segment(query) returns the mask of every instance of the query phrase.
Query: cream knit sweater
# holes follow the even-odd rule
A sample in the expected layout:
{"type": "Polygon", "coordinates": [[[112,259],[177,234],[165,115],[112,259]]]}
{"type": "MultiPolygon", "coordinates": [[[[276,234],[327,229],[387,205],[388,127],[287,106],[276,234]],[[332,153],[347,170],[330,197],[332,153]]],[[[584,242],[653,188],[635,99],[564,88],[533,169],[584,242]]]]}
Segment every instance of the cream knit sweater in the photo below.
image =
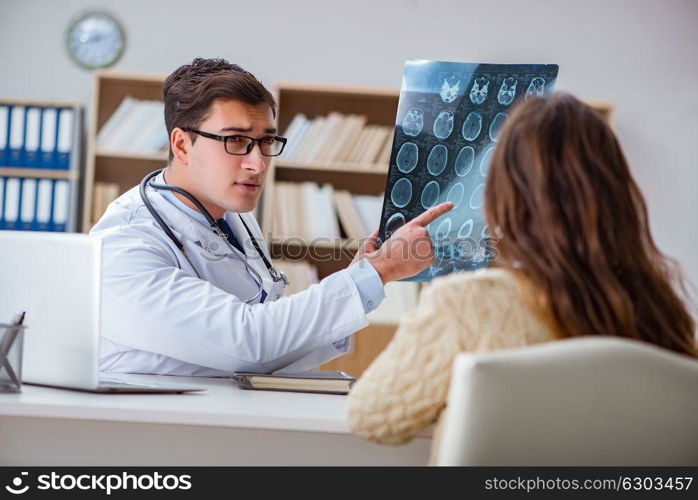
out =
{"type": "Polygon", "coordinates": [[[348,422],[353,432],[373,441],[388,444],[402,444],[410,441],[420,429],[438,420],[433,440],[430,463],[434,464],[438,453],[441,424],[449,387],[452,364],[456,355],[464,351],[484,351],[519,347],[554,340],[553,334],[531,312],[522,299],[524,291],[512,272],[502,269],[488,269],[449,275],[435,280],[421,295],[418,307],[404,316],[393,339],[354,385],[348,398],[347,409],[348,422]]]}

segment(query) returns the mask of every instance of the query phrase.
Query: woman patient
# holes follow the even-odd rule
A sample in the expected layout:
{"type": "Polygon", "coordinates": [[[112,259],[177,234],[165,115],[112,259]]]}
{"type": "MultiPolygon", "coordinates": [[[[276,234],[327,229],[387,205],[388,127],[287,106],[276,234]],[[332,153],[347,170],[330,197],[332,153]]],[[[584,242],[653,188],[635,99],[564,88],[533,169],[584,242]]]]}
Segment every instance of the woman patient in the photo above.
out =
{"type": "MultiPolygon", "coordinates": [[[[496,254],[490,269],[448,275],[435,280],[422,292],[418,308],[404,317],[392,341],[356,383],[348,398],[348,421],[353,432],[379,443],[399,444],[410,441],[420,429],[443,416],[454,358],[461,352],[514,348],[582,335],[613,335],[649,342],[682,354],[696,356],[695,322],[677,292],[686,295],[675,265],[659,252],[650,233],[644,199],[633,178],[615,135],[595,111],[569,94],[555,94],[547,99],[531,99],[517,106],[505,125],[489,169],[485,198],[485,215],[496,254]]],[[[431,455],[432,464],[438,454],[439,428],[437,424],[431,455]]]]}

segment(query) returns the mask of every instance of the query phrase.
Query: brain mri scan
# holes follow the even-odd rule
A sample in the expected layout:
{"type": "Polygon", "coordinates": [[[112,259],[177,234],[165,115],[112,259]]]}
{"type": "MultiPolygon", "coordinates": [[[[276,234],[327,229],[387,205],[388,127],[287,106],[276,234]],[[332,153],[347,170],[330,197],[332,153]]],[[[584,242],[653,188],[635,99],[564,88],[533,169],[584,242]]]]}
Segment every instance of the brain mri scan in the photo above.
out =
{"type": "Polygon", "coordinates": [[[532,79],[529,85],[525,95],[526,99],[531,96],[542,97],[545,93],[545,79],[538,77],[532,79]]]}
{"type": "Polygon", "coordinates": [[[460,89],[460,81],[454,74],[451,77],[443,79],[443,83],[440,91],[440,95],[442,99],[445,103],[452,103],[458,97],[458,93],[460,89]]]}
{"type": "Polygon", "coordinates": [[[476,78],[474,81],[470,91],[470,99],[473,104],[479,105],[485,102],[487,98],[489,85],[489,79],[482,77],[480,78],[476,78]]]}
{"type": "Polygon", "coordinates": [[[440,175],[444,170],[446,166],[448,158],[448,150],[444,145],[438,144],[431,151],[428,157],[427,162],[427,167],[430,174],[436,176],[440,175]]]}
{"type": "Polygon", "coordinates": [[[399,170],[404,173],[409,173],[416,167],[418,160],[419,154],[417,145],[411,142],[405,142],[401,147],[396,158],[396,163],[399,170]]]}
{"type": "Polygon", "coordinates": [[[395,125],[390,168],[387,173],[385,196],[379,230],[379,243],[383,242],[410,220],[445,200],[455,203],[453,209],[430,223],[427,228],[433,241],[435,258],[433,265],[406,281],[429,281],[437,276],[489,266],[492,255],[488,242],[492,238],[484,222],[484,209],[487,180],[495,150],[507,123],[509,113],[517,98],[546,95],[554,89],[558,69],[557,65],[464,63],[411,60],[406,62],[395,125]]]}
{"type": "Polygon", "coordinates": [[[514,101],[517,83],[516,78],[508,77],[503,80],[498,93],[498,101],[500,105],[506,106],[510,105],[514,101]]]}
{"type": "Polygon", "coordinates": [[[438,116],[434,123],[433,130],[434,135],[438,138],[442,140],[447,139],[450,135],[453,129],[454,125],[454,115],[449,111],[441,111],[438,116]]]}
{"type": "Polygon", "coordinates": [[[414,108],[409,110],[404,119],[402,125],[404,133],[409,136],[414,137],[418,135],[422,131],[424,124],[424,113],[420,109],[414,108]]]}
{"type": "Polygon", "coordinates": [[[482,116],[479,112],[471,111],[467,116],[463,124],[462,130],[462,134],[463,138],[467,141],[473,141],[478,138],[482,128],[482,116]]]}

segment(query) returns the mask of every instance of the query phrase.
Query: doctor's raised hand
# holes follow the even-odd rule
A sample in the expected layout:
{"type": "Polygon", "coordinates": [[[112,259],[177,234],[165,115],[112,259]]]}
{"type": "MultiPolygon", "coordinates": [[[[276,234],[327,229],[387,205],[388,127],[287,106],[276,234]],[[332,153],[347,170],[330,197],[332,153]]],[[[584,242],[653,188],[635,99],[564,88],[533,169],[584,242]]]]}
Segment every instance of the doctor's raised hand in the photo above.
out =
{"type": "Polygon", "coordinates": [[[401,227],[386,240],[382,246],[378,247],[378,232],[376,231],[363,242],[351,265],[365,258],[374,267],[384,284],[389,282],[411,277],[432,265],[434,261],[434,251],[432,241],[426,226],[438,218],[451,210],[454,206],[452,202],[444,202],[424,212],[401,227]]]}

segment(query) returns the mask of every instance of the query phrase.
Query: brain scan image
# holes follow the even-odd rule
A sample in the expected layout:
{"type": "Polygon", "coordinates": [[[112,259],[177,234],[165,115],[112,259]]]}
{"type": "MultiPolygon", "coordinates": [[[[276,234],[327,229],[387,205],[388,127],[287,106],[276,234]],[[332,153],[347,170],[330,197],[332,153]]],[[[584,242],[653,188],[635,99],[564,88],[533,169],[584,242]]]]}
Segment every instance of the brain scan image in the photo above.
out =
{"type": "Polygon", "coordinates": [[[417,108],[411,108],[408,112],[403,120],[403,126],[402,124],[403,131],[406,135],[414,137],[418,135],[422,131],[424,124],[424,116],[423,111],[417,108]]]}
{"type": "Polygon", "coordinates": [[[454,125],[454,115],[449,111],[441,111],[438,116],[434,123],[433,128],[433,132],[436,137],[443,140],[449,137],[452,132],[454,125]]]}
{"type": "Polygon", "coordinates": [[[437,176],[441,174],[444,170],[446,166],[448,158],[448,151],[445,146],[441,145],[436,145],[431,151],[427,159],[427,167],[430,174],[437,176]]]}
{"type": "Polygon", "coordinates": [[[411,142],[405,142],[401,147],[396,158],[396,163],[399,170],[404,173],[409,173],[414,169],[418,161],[418,149],[417,145],[411,142]]]}
{"type": "Polygon", "coordinates": [[[490,125],[489,132],[490,139],[495,142],[499,141],[498,140],[499,133],[505,121],[508,116],[505,112],[498,112],[495,116],[490,125]]]}
{"type": "Polygon", "coordinates": [[[387,180],[379,229],[379,240],[384,241],[402,225],[442,202],[449,201],[454,204],[453,210],[429,224],[427,228],[434,241],[434,264],[404,281],[428,282],[435,277],[455,272],[475,270],[487,266],[493,258],[486,244],[489,239],[485,225],[484,211],[487,181],[492,177],[496,147],[502,143],[504,128],[512,107],[527,96],[547,95],[554,90],[559,66],[548,64],[499,64],[446,62],[409,59],[405,65],[397,111],[387,180]]]}
{"type": "Polygon", "coordinates": [[[468,115],[463,125],[462,130],[462,135],[464,139],[468,141],[472,141],[476,139],[479,135],[481,131],[482,125],[482,116],[479,112],[471,111],[468,115]]]}
{"type": "Polygon", "coordinates": [[[470,198],[469,205],[471,209],[478,209],[482,207],[484,203],[484,194],[485,184],[483,183],[476,187],[472,194],[470,198]]]}
{"type": "Polygon", "coordinates": [[[525,99],[531,96],[535,96],[542,97],[545,93],[545,79],[538,77],[536,77],[531,80],[525,95],[525,99]]]}
{"type": "Polygon", "coordinates": [[[396,231],[406,223],[406,219],[405,219],[404,215],[398,212],[394,214],[387,220],[385,228],[386,235],[386,239],[388,238],[396,231]]]}
{"type": "MultiPolygon", "coordinates": [[[[432,234],[431,230],[430,233],[435,240],[442,240],[447,237],[451,230],[452,222],[450,216],[439,222],[439,223],[436,229],[432,234]]],[[[435,224],[438,221],[434,221],[431,225],[435,224]]]]}
{"type": "Polygon", "coordinates": [[[484,103],[487,97],[488,93],[489,79],[482,77],[480,78],[476,78],[470,91],[469,96],[472,103],[478,105],[484,103]]]}
{"type": "Polygon", "coordinates": [[[459,206],[463,198],[465,190],[462,183],[458,182],[453,185],[449,190],[446,196],[446,201],[453,202],[455,208],[459,206]]]}
{"type": "Polygon", "coordinates": [[[463,224],[458,231],[457,236],[459,239],[463,239],[467,238],[471,235],[473,228],[473,219],[468,219],[463,224]]]}
{"type": "Polygon", "coordinates": [[[391,199],[394,205],[400,208],[404,207],[408,204],[412,197],[412,183],[406,178],[400,178],[394,185],[391,191],[391,199]]]}
{"type": "Polygon", "coordinates": [[[499,104],[506,106],[510,105],[514,101],[517,83],[517,81],[515,78],[510,77],[504,79],[501,85],[497,96],[499,104]]]}
{"type": "Polygon", "coordinates": [[[422,192],[420,201],[422,206],[425,210],[431,208],[436,205],[440,195],[440,187],[437,181],[431,181],[427,183],[422,192]]]}
{"type": "Polygon", "coordinates": [[[443,81],[440,92],[440,96],[443,101],[447,103],[451,103],[456,100],[460,87],[460,81],[454,74],[448,78],[444,78],[443,81]]]}
{"type": "Polygon", "coordinates": [[[479,169],[482,176],[485,177],[487,176],[492,155],[494,151],[494,147],[490,147],[482,156],[479,169]]]}
{"type": "Polygon", "coordinates": [[[474,148],[470,146],[466,146],[461,149],[456,158],[454,165],[455,172],[458,177],[463,177],[468,174],[471,170],[473,166],[475,154],[474,148]]]}

